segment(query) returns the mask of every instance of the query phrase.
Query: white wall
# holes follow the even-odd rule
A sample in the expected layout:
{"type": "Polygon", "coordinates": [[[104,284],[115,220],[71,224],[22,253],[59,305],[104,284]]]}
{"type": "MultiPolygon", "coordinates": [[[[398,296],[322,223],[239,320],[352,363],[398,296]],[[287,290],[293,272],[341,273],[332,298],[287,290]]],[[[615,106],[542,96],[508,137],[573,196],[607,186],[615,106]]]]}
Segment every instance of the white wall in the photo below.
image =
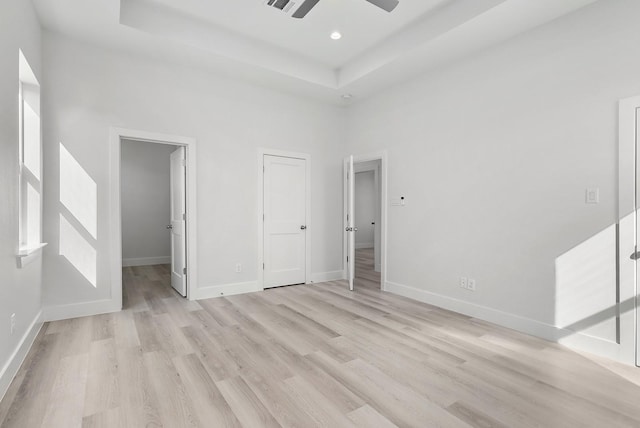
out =
{"type": "Polygon", "coordinates": [[[0,398],[2,397],[21,361],[32,337],[29,333],[36,333],[41,324],[38,319],[41,308],[41,261],[37,260],[21,269],[17,269],[16,258],[18,247],[18,89],[18,50],[21,49],[39,81],[42,83],[40,28],[30,2],[26,1],[3,2],[0,17],[0,193],[2,200],[0,208],[0,270],[2,277],[0,284],[0,398]],[[13,335],[10,334],[10,317],[11,313],[16,313],[16,328],[13,335]]]}
{"type": "Polygon", "coordinates": [[[355,173],[355,181],[354,185],[355,195],[355,224],[358,229],[355,238],[356,248],[374,248],[374,235],[375,225],[371,224],[376,218],[376,191],[374,171],[364,171],[355,173]]]}
{"type": "MultiPolygon", "coordinates": [[[[378,94],[352,107],[348,117],[348,151],[355,154],[389,150],[389,198],[406,197],[406,207],[390,206],[388,229],[388,277],[391,290],[549,336],[557,323],[563,326],[616,303],[615,228],[617,217],[617,100],[640,93],[640,55],[636,54],[640,32],[636,17],[640,15],[640,2],[625,0],[602,1],[492,49],[378,94]],[[600,205],[585,205],[585,188],[600,187],[600,205]],[[458,287],[461,275],[477,279],[476,293],[458,287]],[[586,241],[591,250],[564,256],[586,241]],[[579,285],[581,292],[567,299],[566,292],[579,285]],[[580,304],[580,315],[570,309],[580,304]]],[[[610,325],[578,328],[605,341],[614,340],[610,325]]]]}
{"type": "Polygon", "coordinates": [[[47,32],[45,39],[44,62],[47,69],[44,105],[46,178],[49,184],[45,192],[45,230],[50,243],[45,264],[48,281],[44,296],[46,304],[68,313],[79,308],[91,308],[91,302],[110,299],[109,249],[112,242],[107,214],[109,210],[108,142],[110,126],[193,137],[198,143],[197,173],[198,199],[198,295],[214,291],[218,285],[255,283],[257,277],[258,207],[257,195],[258,171],[257,148],[263,147],[309,153],[311,158],[312,221],[310,225],[312,252],[312,274],[319,275],[334,272],[341,275],[341,202],[342,158],[338,149],[343,146],[343,110],[216,76],[212,74],[105,50],[47,32]],[[59,145],[60,141],[97,185],[97,238],[93,239],[82,231],[81,224],[73,224],[89,246],[96,250],[97,278],[95,287],[66,259],[58,254],[60,240],[59,179],[59,145]],[[235,273],[236,263],[242,263],[243,272],[235,273]],[[68,310],[59,306],[76,304],[68,310]]]}
{"type": "Polygon", "coordinates": [[[123,140],[121,147],[121,197],[122,227],[122,257],[124,266],[167,263],[171,257],[170,234],[166,227],[170,222],[170,154],[176,150],[176,146],[128,140],[123,140]]]}

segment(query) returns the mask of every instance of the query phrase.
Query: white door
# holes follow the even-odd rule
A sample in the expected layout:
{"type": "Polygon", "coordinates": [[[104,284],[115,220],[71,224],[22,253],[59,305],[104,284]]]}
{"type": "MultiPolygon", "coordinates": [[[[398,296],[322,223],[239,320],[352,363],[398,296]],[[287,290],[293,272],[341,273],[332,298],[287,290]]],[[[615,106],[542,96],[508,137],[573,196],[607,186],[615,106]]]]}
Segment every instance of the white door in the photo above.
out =
{"type": "Polygon", "coordinates": [[[638,167],[640,164],[640,148],[638,138],[640,130],[640,108],[636,108],[635,133],[635,150],[636,154],[635,165],[635,177],[636,183],[635,188],[636,192],[635,203],[636,235],[635,237],[636,249],[636,253],[631,257],[635,260],[636,268],[636,297],[635,301],[636,319],[636,366],[640,367],[640,276],[638,270],[638,262],[640,254],[640,230],[638,229],[640,226],[640,216],[638,211],[640,208],[640,171],[638,171],[638,167]]]}
{"type": "Polygon", "coordinates": [[[263,163],[264,185],[264,212],[264,288],[306,283],[306,248],[307,242],[306,235],[307,231],[306,218],[306,161],[302,159],[268,155],[264,155],[263,163]]]}
{"type": "Polygon", "coordinates": [[[347,161],[347,213],[345,233],[347,234],[346,238],[347,244],[347,274],[350,290],[354,290],[355,264],[355,233],[357,229],[355,226],[355,177],[353,165],[353,155],[350,155],[347,161]]]}
{"type": "Polygon", "coordinates": [[[186,297],[186,186],[186,159],[184,147],[179,147],[170,155],[170,195],[171,223],[169,226],[171,234],[171,285],[177,292],[186,297]]]}

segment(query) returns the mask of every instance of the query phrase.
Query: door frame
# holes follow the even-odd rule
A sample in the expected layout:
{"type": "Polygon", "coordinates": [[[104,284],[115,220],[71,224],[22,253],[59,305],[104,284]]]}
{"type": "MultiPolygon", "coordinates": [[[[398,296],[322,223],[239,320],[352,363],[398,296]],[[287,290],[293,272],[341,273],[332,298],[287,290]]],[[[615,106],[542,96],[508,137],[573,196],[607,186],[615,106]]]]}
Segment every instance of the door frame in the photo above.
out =
{"type": "Polygon", "coordinates": [[[306,153],[294,152],[274,149],[262,148],[258,148],[257,153],[257,204],[258,208],[256,222],[257,220],[258,240],[257,286],[259,290],[264,290],[264,200],[264,155],[300,159],[305,160],[305,200],[305,223],[307,227],[306,231],[305,246],[305,284],[311,284],[311,237],[313,233],[313,229],[311,219],[311,155],[306,153]]]}
{"type": "MultiPolygon", "coordinates": [[[[388,195],[387,191],[388,179],[388,154],[386,150],[369,154],[353,155],[353,164],[379,160],[381,161],[379,181],[381,188],[381,197],[379,202],[381,206],[380,245],[380,257],[381,267],[380,271],[381,283],[381,291],[387,291],[387,221],[388,195]]],[[[342,230],[343,238],[343,272],[344,278],[348,278],[348,265],[346,261],[347,251],[347,235],[344,231],[347,225],[348,188],[347,174],[349,157],[347,156],[343,163],[343,226],[342,230]]]]}
{"type": "Polygon", "coordinates": [[[638,279],[637,262],[630,260],[629,255],[635,252],[640,245],[637,241],[636,220],[636,174],[640,173],[637,169],[638,144],[637,137],[637,112],[640,108],[640,95],[620,100],[619,105],[619,165],[618,208],[618,264],[619,302],[621,302],[619,310],[620,322],[618,359],[630,364],[640,365],[640,329],[638,313],[638,305],[639,301],[637,279],[638,279]]]}
{"type": "Polygon", "coordinates": [[[109,141],[109,226],[111,243],[110,248],[111,299],[117,307],[122,308],[122,230],[121,197],[121,141],[125,139],[160,144],[165,144],[185,147],[186,155],[186,212],[187,242],[186,252],[187,268],[186,288],[188,300],[195,300],[195,291],[197,287],[197,227],[196,216],[197,212],[196,173],[196,139],[189,137],[137,130],[111,127],[109,141]]]}

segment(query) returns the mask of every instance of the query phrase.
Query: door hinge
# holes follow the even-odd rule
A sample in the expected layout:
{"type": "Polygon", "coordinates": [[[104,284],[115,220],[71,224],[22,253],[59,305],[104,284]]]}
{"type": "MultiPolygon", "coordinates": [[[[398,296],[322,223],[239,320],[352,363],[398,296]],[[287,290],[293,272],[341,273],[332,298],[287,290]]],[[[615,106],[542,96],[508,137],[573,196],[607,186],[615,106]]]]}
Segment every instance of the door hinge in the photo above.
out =
{"type": "Polygon", "coordinates": [[[349,262],[349,256],[347,256],[347,262],[349,262]]]}
{"type": "Polygon", "coordinates": [[[349,219],[349,214],[347,214],[347,222],[349,219]]]}
{"type": "Polygon", "coordinates": [[[185,266],[183,269],[183,274],[186,275],[187,273],[187,269],[185,266]]]}
{"type": "Polygon", "coordinates": [[[183,213],[182,217],[184,221],[185,219],[186,221],[186,213],[183,213]]]}
{"type": "Polygon", "coordinates": [[[262,268],[263,266],[263,271],[265,269],[265,265],[264,262],[262,268]]]}

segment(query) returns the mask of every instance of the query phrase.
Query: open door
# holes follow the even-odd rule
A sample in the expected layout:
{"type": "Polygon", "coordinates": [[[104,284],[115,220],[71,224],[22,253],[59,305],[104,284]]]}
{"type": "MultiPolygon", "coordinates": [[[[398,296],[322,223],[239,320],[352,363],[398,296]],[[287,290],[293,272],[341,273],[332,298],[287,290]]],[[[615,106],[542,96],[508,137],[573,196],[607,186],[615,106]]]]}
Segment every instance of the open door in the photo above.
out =
{"type": "Polygon", "coordinates": [[[355,227],[355,207],[354,200],[355,186],[354,188],[355,179],[353,163],[353,155],[350,155],[347,161],[347,213],[345,233],[346,233],[347,251],[347,276],[349,284],[349,288],[352,292],[354,288],[355,266],[355,233],[357,230],[355,227]]]}
{"type": "Polygon", "coordinates": [[[640,255],[640,228],[640,217],[639,212],[640,206],[640,171],[637,169],[640,164],[640,150],[638,138],[640,130],[640,105],[635,110],[635,127],[634,131],[635,159],[635,206],[634,212],[636,225],[635,230],[635,253],[630,256],[635,262],[635,278],[636,282],[635,295],[636,328],[635,331],[636,335],[635,342],[636,346],[635,361],[636,366],[640,367],[640,275],[638,271],[638,262],[640,255]]]}
{"type": "Polygon", "coordinates": [[[170,155],[170,195],[171,223],[168,227],[171,232],[171,285],[177,292],[186,298],[186,186],[186,159],[184,147],[179,147],[170,155]]]}

